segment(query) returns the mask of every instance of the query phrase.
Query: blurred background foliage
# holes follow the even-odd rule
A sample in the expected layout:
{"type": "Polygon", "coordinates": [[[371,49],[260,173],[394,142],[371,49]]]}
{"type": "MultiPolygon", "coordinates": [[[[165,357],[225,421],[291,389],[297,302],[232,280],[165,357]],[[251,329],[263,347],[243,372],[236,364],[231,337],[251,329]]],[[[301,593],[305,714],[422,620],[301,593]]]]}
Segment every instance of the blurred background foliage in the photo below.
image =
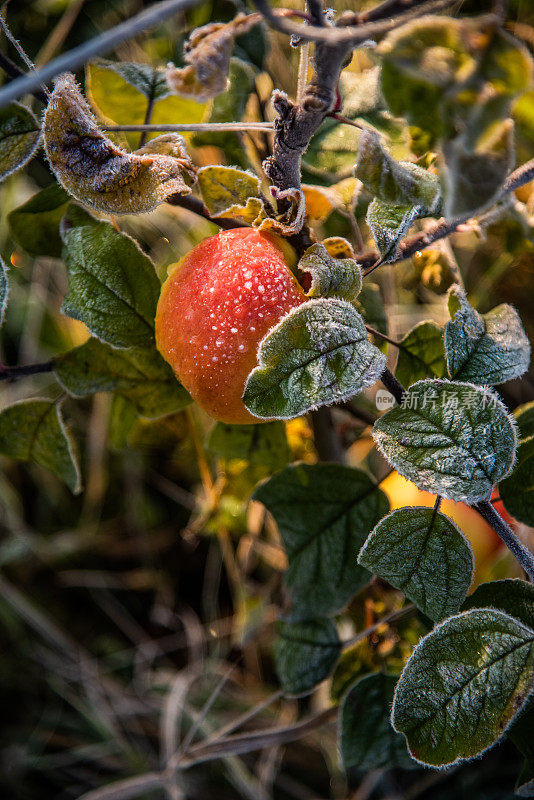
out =
{"type": "MultiPolygon", "coordinates": [[[[66,400],[65,409],[80,446],[85,493],[76,498],[53,476],[34,466],[2,460],[0,478],[0,687],[2,718],[0,733],[0,786],[3,797],[22,799],[73,798],[108,781],[156,769],[180,717],[185,731],[225,674],[227,680],[199,729],[203,737],[264,701],[278,688],[270,651],[274,622],[284,601],[281,577],[285,562],[276,528],[261,506],[247,501],[257,482],[292,460],[316,461],[312,429],[307,419],[272,424],[269,437],[231,436],[194,407],[158,420],[144,420],[127,400],[104,393],[83,401],[66,400]],[[191,678],[188,692],[180,694],[184,681],[191,678]]],[[[511,797],[521,758],[507,742],[480,761],[444,772],[384,770],[344,775],[338,764],[334,728],[325,727],[293,744],[211,762],[181,773],[185,797],[260,798],[463,798],[489,800],[511,797]]],[[[516,194],[523,214],[510,213],[482,231],[458,234],[396,266],[383,266],[363,301],[370,323],[397,339],[422,319],[448,320],[446,292],[458,263],[472,303],[483,312],[502,302],[513,302],[534,341],[534,186],[527,185],[516,194]]],[[[0,186],[0,253],[10,268],[10,301],[0,340],[0,361],[7,365],[43,361],[86,340],[87,329],[59,312],[66,287],[66,272],[59,258],[30,255],[13,236],[7,214],[53,181],[41,152],[25,171],[9,178],[0,186]]],[[[236,42],[230,91],[207,105],[175,100],[157,112],[168,122],[274,119],[269,99],[273,86],[295,95],[298,56],[285,37],[258,27],[236,42]]],[[[356,246],[358,230],[367,246],[373,243],[364,221],[370,197],[351,182],[359,131],[329,120],[315,137],[303,163],[317,237],[344,236],[356,246]],[[335,185],[335,197],[320,190],[335,185]]],[[[13,0],[3,8],[14,33],[37,65],[140,12],[143,0],[13,0]]],[[[165,205],[150,215],[120,218],[120,227],[134,236],[154,261],[159,275],[216,227],[187,211],[165,205]]],[[[376,61],[371,50],[360,50],[343,76],[344,113],[378,127],[397,159],[417,155],[417,138],[388,114],[376,90],[376,61]]],[[[344,653],[333,678],[331,694],[336,702],[355,677],[377,669],[399,671],[429,621],[413,616],[383,629],[344,653]]],[[[185,32],[211,20],[230,20],[245,4],[213,0],[118,48],[113,58],[152,65],[181,64],[185,32]]],[[[368,425],[338,408],[334,420],[352,463],[380,478],[393,506],[432,502],[388,469],[373,449],[368,425]]],[[[187,135],[196,164],[225,163],[258,169],[269,145],[263,134],[187,135]]],[[[518,575],[516,565],[475,513],[459,507],[461,526],[475,546],[478,579],[518,575]]],[[[94,68],[85,87],[104,120],[135,123],[135,96],[110,70],[94,68]]],[[[345,639],[401,605],[402,595],[376,580],[357,596],[341,621],[345,639]]],[[[303,712],[327,707],[330,689],[322,688],[300,701],[277,698],[248,725],[290,724],[303,712]]],[[[532,157],[534,146],[534,86],[515,106],[518,164],[532,157]]],[[[24,397],[61,397],[61,388],[48,375],[0,385],[2,407],[24,397]]],[[[534,7],[531,0],[510,1],[507,27],[534,50],[534,7]]],[[[501,389],[510,409],[534,398],[533,374],[501,389]]],[[[461,4],[464,14],[490,10],[490,2],[470,0],[461,4]]],[[[358,404],[369,415],[376,411],[371,391],[358,404]]],[[[366,7],[364,3],[340,0],[335,9],[366,7]]],[[[2,36],[1,49],[17,62],[18,56],[2,36]]],[[[128,145],[136,147],[138,134],[128,134],[128,145]]],[[[282,5],[301,8],[295,0],[282,5]]]]}

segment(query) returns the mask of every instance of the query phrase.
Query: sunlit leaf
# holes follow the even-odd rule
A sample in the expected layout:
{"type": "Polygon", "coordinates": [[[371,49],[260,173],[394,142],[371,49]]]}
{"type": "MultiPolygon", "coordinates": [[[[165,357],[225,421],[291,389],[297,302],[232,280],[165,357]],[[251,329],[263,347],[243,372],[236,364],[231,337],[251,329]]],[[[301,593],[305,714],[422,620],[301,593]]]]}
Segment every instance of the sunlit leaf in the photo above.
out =
{"type": "MultiPolygon", "coordinates": [[[[151,124],[185,124],[203,122],[209,109],[206,104],[171,94],[165,78],[165,71],[148,65],[125,62],[113,62],[100,59],[86,65],[85,87],[87,98],[101,120],[110,124],[129,125],[144,124],[149,101],[153,97],[150,118],[151,124]]],[[[138,144],[141,134],[137,132],[124,134],[134,149],[138,144]]],[[[156,134],[148,133],[149,139],[156,134]]]]}
{"type": "Polygon", "coordinates": [[[429,379],[417,382],[405,393],[402,404],[386,412],[374,425],[373,436],[379,448],[392,465],[405,477],[415,483],[420,489],[441,495],[446,498],[472,503],[490,498],[494,484],[510,473],[514,462],[517,439],[516,430],[503,404],[495,393],[470,384],[429,379]]]}
{"type": "Polygon", "coordinates": [[[154,318],[160,287],[152,262],[132,239],[126,235],[118,232],[109,224],[102,222],[74,227],[64,234],[64,259],[68,272],[69,286],[61,309],[66,315],[85,323],[94,336],[117,348],[153,346],[154,336],[154,318]]]}
{"type": "Polygon", "coordinates": [[[37,256],[43,255],[57,257],[61,255],[62,243],[59,231],[59,224],[69,202],[69,196],[62,187],[54,183],[34,195],[26,202],[9,213],[8,220],[11,234],[19,246],[32,255],[37,256]]]}
{"type": "Polygon", "coordinates": [[[340,654],[341,645],[335,624],[330,619],[317,619],[299,623],[279,622],[273,647],[276,670],[284,692],[290,695],[299,695],[309,692],[329,675],[340,654]]]}
{"type": "Polygon", "coordinates": [[[4,180],[6,177],[27,164],[39,147],[41,139],[41,130],[39,122],[31,111],[19,103],[12,103],[0,110],[0,181],[4,180]]]}
{"type": "Polygon", "coordinates": [[[420,643],[411,656],[398,682],[393,705],[392,720],[396,730],[405,734],[412,756],[422,763],[441,767],[478,756],[498,741],[524,705],[534,685],[534,630],[501,611],[493,610],[471,610],[445,620],[434,628],[420,643]]]}
{"type": "Polygon", "coordinates": [[[390,720],[390,712],[397,676],[379,672],[361,677],[348,691],[342,701],[340,712],[340,743],[341,757],[344,767],[367,771],[382,768],[400,767],[406,769],[415,766],[407,751],[405,739],[392,728],[390,720]]]}
{"type": "Polygon", "coordinates": [[[298,267],[302,272],[311,276],[311,285],[306,295],[311,298],[324,297],[336,297],[352,301],[359,293],[362,287],[362,279],[361,270],[355,259],[338,259],[330,256],[324,244],[319,243],[313,245],[307,249],[299,261],[298,267]]]}
{"type": "Polygon", "coordinates": [[[458,610],[466,595],[472,581],[474,565],[473,554],[470,544],[453,522],[445,515],[431,508],[421,507],[408,507],[394,510],[380,521],[366,541],[358,558],[358,563],[399,589],[429,617],[438,620],[458,610]]]}
{"type": "Polygon", "coordinates": [[[258,351],[258,365],[248,377],[243,398],[245,404],[252,414],[261,418],[290,418],[298,416],[316,407],[349,398],[376,382],[385,365],[385,357],[368,340],[363,319],[351,304],[340,300],[322,299],[308,301],[290,312],[261,342],[258,351]]]}
{"type": "Polygon", "coordinates": [[[59,404],[45,400],[37,399],[18,402],[0,411],[0,454],[19,461],[35,463],[50,471],[67,484],[73,493],[78,493],[81,489],[80,475],[74,440],[63,420],[59,404]]]}
{"type": "Polygon", "coordinates": [[[130,348],[126,350],[117,350],[96,339],[91,339],[82,345],[54,359],[54,372],[59,381],[70,394],[76,397],[82,397],[102,391],[109,391],[123,396],[132,402],[140,414],[150,418],[155,418],[176,412],[191,402],[190,396],[177,380],[168,364],[164,361],[155,348],[130,348]]]}
{"type": "Polygon", "coordinates": [[[260,197],[260,181],[253,173],[232,167],[210,166],[201,168],[198,172],[198,182],[202,197],[211,216],[216,217],[225,217],[242,220],[245,224],[252,224],[263,212],[263,203],[260,197]]]}
{"type": "Polygon", "coordinates": [[[530,344],[516,310],[508,304],[499,305],[483,316],[470,305],[462,288],[456,285],[452,289],[460,307],[445,327],[444,340],[449,375],[454,379],[470,381],[480,384],[499,384],[520,376],[529,368],[531,352],[530,344]]]}
{"type": "Polygon", "coordinates": [[[127,153],[116,146],[101,131],[87,104],[78,89],[72,75],[64,74],[58,78],[44,116],[44,139],[47,156],[58,181],[72,196],[97,209],[114,214],[137,213],[152,210],[172,194],[191,193],[189,185],[195,178],[194,168],[187,154],[182,138],[175,133],[158,137],[136,153],[127,153]]]}
{"type": "Polygon", "coordinates": [[[423,321],[412,328],[399,342],[399,355],[395,375],[402,385],[408,387],[417,381],[429,377],[443,377],[446,370],[445,357],[443,341],[443,330],[435,323],[431,321],[423,321]]]}
{"type": "Polygon", "coordinates": [[[360,588],[370,580],[370,573],[357,564],[358,553],[369,532],[388,511],[389,505],[386,496],[364,472],[343,466],[330,464],[312,465],[301,464],[288,467],[275,475],[257,489],[253,497],[264,504],[273,515],[278,525],[288,560],[288,570],[284,578],[292,599],[291,613],[294,618],[306,619],[319,615],[327,615],[340,611],[360,588]]]}

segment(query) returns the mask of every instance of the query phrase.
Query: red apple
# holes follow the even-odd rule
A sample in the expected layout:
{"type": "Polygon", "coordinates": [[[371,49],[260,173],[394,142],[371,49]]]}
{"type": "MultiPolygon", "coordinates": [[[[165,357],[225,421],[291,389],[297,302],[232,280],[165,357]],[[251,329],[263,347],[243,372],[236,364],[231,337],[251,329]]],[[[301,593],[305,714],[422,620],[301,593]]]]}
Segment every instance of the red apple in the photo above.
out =
{"type": "Polygon", "coordinates": [[[289,268],[296,264],[296,256],[290,245],[280,237],[248,228],[240,228],[219,233],[204,240],[169,270],[169,275],[162,288],[156,315],[156,340],[158,349],[192,397],[209,415],[224,422],[241,424],[259,422],[244,406],[242,396],[247,377],[256,364],[258,343],[291,310],[308,299],[289,268]]]}

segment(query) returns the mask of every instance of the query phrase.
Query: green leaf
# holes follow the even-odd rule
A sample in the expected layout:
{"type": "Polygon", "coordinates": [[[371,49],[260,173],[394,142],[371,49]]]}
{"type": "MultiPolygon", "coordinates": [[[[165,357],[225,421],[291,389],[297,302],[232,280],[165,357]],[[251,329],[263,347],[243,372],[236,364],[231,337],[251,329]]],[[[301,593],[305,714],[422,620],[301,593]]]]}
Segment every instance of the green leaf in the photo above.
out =
{"type": "MultiPolygon", "coordinates": [[[[256,71],[251,65],[237,58],[232,58],[230,63],[229,80],[229,86],[227,91],[217,96],[214,100],[209,122],[214,123],[239,121],[243,118],[250,93],[252,92],[255,84],[256,71]]],[[[222,150],[228,163],[246,167],[248,162],[239,134],[231,132],[221,134],[221,133],[206,132],[192,135],[192,142],[195,147],[206,145],[215,145],[222,150]]]]}
{"type": "Polygon", "coordinates": [[[273,646],[276,671],[285,694],[300,695],[309,692],[319,683],[328,677],[341,652],[341,645],[335,624],[330,619],[317,619],[298,623],[282,621],[278,624],[277,636],[273,646]]]}
{"type": "Polygon", "coordinates": [[[407,751],[405,739],[392,728],[390,721],[390,709],[398,676],[378,672],[360,678],[349,690],[343,699],[340,710],[340,746],[342,763],[345,769],[354,768],[364,771],[377,769],[398,767],[406,769],[415,766],[407,751]]]}
{"type": "Polygon", "coordinates": [[[513,413],[518,425],[521,439],[525,439],[531,436],[534,436],[534,401],[524,404],[516,408],[513,413]]]}
{"type": "Polygon", "coordinates": [[[288,559],[288,567],[285,578],[292,602],[292,617],[305,619],[315,616],[328,615],[341,611],[349,601],[370,579],[370,574],[357,563],[358,553],[369,532],[388,511],[389,504],[385,495],[371,479],[362,471],[339,465],[328,464],[312,465],[301,464],[290,466],[272,477],[255,491],[253,498],[264,504],[276,520],[288,559]]]}
{"type": "Polygon", "coordinates": [[[396,259],[398,251],[398,245],[415,220],[425,215],[422,206],[401,205],[395,206],[384,203],[380,200],[375,198],[369,205],[367,213],[366,220],[384,264],[396,259]]]}
{"type": "Polygon", "coordinates": [[[524,580],[518,579],[502,579],[480,584],[472,594],[463,603],[462,610],[490,607],[504,612],[517,619],[527,626],[534,627],[534,585],[524,580]]]}
{"type": "Polygon", "coordinates": [[[418,488],[455,500],[472,504],[490,497],[493,486],[510,472],[514,462],[517,440],[516,429],[496,393],[465,383],[429,379],[417,382],[405,393],[402,405],[390,409],[374,425],[373,436],[381,452],[402,475],[416,484],[418,488]]]}
{"type": "Polygon", "coordinates": [[[358,158],[355,169],[355,176],[362,181],[371,194],[384,203],[397,206],[414,206],[421,205],[429,215],[437,211],[440,201],[441,190],[438,176],[410,162],[396,162],[383,146],[377,134],[364,129],[359,137],[358,158]]]}
{"type": "Polygon", "coordinates": [[[467,217],[486,209],[499,199],[503,183],[515,163],[514,128],[512,120],[502,118],[503,110],[499,108],[488,118],[481,121],[471,121],[467,132],[444,143],[443,147],[446,163],[444,195],[444,214],[446,218],[467,217]]]}
{"type": "Polygon", "coordinates": [[[198,172],[198,184],[205,204],[211,216],[216,217],[225,217],[242,220],[245,224],[252,224],[263,211],[263,203],[260,197],[260,181],[253,173],[232,167],[216,166],[202,167],[198,172]]]}
{"type": "Polygon", "coordinates": [[[521,797],[534,797],[534,738],[532,735],[534,728],[534,706],[532,698],[527,708],[521,713],[508,731],[508,735],[514,744],[525,757],[524,763],[516,784],[514,795],[521,797]]]}
{"type": "Polygon", "coordinates": [[[9,291],[8,274],[7,266],[5,264],[2,258],[0,256],[0,325],[2,324],[5,316],[9,291]]]}
{"type": "Polygon", "coordinates": [[[70,200],[69,196],[59,184],[53,183],[33,196],[22,205],[10,212],[7,217],[11,234],[16,243],[31,255],[42,256],[61,257],[62,243],[59,231],[59,224],[70,200]]]}
{"type": "Polygon", "coordinates": [[[109,444],[112,449],[121,451],[126,448],[128,444],[130,434],[139,418],[138,412],[133,404],[124,397],[118,394],[113,394],[109,418],[109,444]]]}
{"type": "Polygon", "coordinates": [[[309,298],[326,297],[335,297],[353,301],[359,293],[362,287],[362,276],[360,267],[354,259],[338,259],[330,256],[324,244],[317,243],[306,249],[297,266],[302,272],[311,276],[311,286],[307,293],[309,298]]]}
{"type": "Polygon", "coordinates": [[[262,418],[293,418],[319,406],[350,398],[377,381],[385,365],[385,357],[368,340],[363,319],[350,303],[340,300],[323,299],[308,301],[290,312],[261,342],[258,351],[258,366],[249,374],[243,397],[244,405],[256,416],[262,418]]]}
{"type": "Polygon", "coordinates": [[[171,369],[155,348],[130,348],[126,350],[117,350],[96,339],[91,339],[82,345],[54,359],[54,373],[63,387],[73,396],[82,397],[102,391],[114,392],[130,400],[141,415],[150,418],[156,418],[177,412],[191,402],[191,398],[175,377],[171,369]]]}
{"type": "Polygon", "coordinates": [[[446,515],[427,507],[397,508],[380,521],[366,541],[358,558],[358,563],[403,592],[431,619],[438,620],[457,611],[465,598],[473,577],[474,559],[470,544],[453,522],[446,515]]]}
{"type": "Polygon", "coordinates": [[[33,462],[50,471],[67,484],[74,494],[80,493],[81,488],[80,475],[75,448],[75,443],[70,432],[64,423],[58,403],[38,399],[18,402],[0,411],[0,454],[19,461],[33,462]]]}
{"type": "Polygon", "coordinates": [[[454,379],[469,381],[480,384],[496,385],[520,376],[529,368],[531,352],[530,344],[516,310],[508,304],[499,305],[483,316],[470,305],[462,288],[456,285],[451,290],[458,300],[460,305],[453,318],[445,326],[444,342],[449,375],[454,379]]]}
{"type": "MultiPolygon", "coordinates": [[[[148,65],[100,60],[87,64],[85,86],[88,99],[101,118],[107,123],[126,125],[144,124],[149,98],[153,92],[154,100],[151,116],[151,124],[182,124],[202,122],[206,116],[209,106],[191,99],[182,98],[170,93],[165,77],[165,71],[148,65]]],[[[126,136],[133,149],[138,146],[140,133],[132,133],[126,136]]]]}
{"type": "Polygon", "coordinates": [[[86,67],[91,81],[95,73],[101,80],[110,82],[114,79],[102,70],[111,70],[119,76],[132,87],[136,89],[147,98],[151,98],[157,101],[169,96],[171,93],[166,80],[164,69],[156,69],[150,65],[127,62],[115,62],[104,59],[98,59],[86,67]]]}
{"type": "Polygon", "coordinates": [[[399,342],[399,355],[395,375],[402,385],[408,387],[417,381],[429,377],[443,377],[446,370],[442,328],[432,321],[423,321],[414,326],[399,342]]]}
{"type": "Polygon", "coordinates": [[[0,182],[8,176],[25,165],[33,156],[39,147],[41,138],[41,130],[39,122],[31,111],[19,103],[14,102],[0,110],[0,182]]]}
{"type": "Polygon", "coordinates": [[[534,435],[521,441],[517,449],[517,462],[512,473],[499,483],[499,495],[507,511],[518,520],[528,525],[534,525],[534,435]]]}
{"type": "Polygon", "coordinates": [[[496,743],[520,711],[533,688],[534,676],[534,631],[502,611],[474,609],[450,618],[436,626],[418,645],[407,662],[396,688],[391,719],[395,729],[405,734],[412,757],[424,764],[442,767],[476,757],[496,743]]]}
{"type": "MultiPolygon", "coordinates": [[[[388,320],[379,285],[366,281],[363,285],[358,297],[354,302],[355,307],[362,315],[366,324],[378,331],[386,335],[388,334],[388,320]]],[[[385,341],[371,336],[373,343],[383,352],[387,352],[387,346],[385,341]]]]}
{"type": "Polygon", "coordinates": [[[285,430],[285,425],[279,422],[265,423],[254,425],[233,425],[219,422],[214,427],[209,437],[208,449],[218,456],[227,459],[242,459],[254,464],[259,464],[273,471],[283,468],[291,458],[285,430]]]}
{"type": "Polygon", "coordinates": [[[115,347],[152,346],[154,338],[154,319],[160,287],[152,262],[141,250],[132,238],[117,231],[106,222],[72,228],[65,233],[63,257],[68,270],[69,286],[62,307],[63,313],[86,324],[93,335],[115,347]]]}

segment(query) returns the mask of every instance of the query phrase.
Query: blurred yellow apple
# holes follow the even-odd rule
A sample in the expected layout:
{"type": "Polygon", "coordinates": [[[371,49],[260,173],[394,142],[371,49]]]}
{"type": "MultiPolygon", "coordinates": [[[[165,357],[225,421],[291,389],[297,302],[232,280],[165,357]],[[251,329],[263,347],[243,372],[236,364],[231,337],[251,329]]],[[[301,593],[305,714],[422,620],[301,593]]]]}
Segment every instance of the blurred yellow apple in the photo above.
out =
{"type": "MultiPolygon", "coordinates": [[[[475,557],[475,575],[473,587],[481,581],[489,566],[495,559],[502,545],[501,540],[484,519],[472,508],[463,503],[450,500],[443,500],[440,509],[443,513],[453,520],[457,526],[468,539],[472,545],[475,557]]],[[[388,496],[392,510],[407,506],[434,506],[436,495],[419,490],[415,485],[394,471],[381,483],[381,487],[388,496]]],[[[499,502],[496,509],[503,515],[503,511],[499,502]]]]}

